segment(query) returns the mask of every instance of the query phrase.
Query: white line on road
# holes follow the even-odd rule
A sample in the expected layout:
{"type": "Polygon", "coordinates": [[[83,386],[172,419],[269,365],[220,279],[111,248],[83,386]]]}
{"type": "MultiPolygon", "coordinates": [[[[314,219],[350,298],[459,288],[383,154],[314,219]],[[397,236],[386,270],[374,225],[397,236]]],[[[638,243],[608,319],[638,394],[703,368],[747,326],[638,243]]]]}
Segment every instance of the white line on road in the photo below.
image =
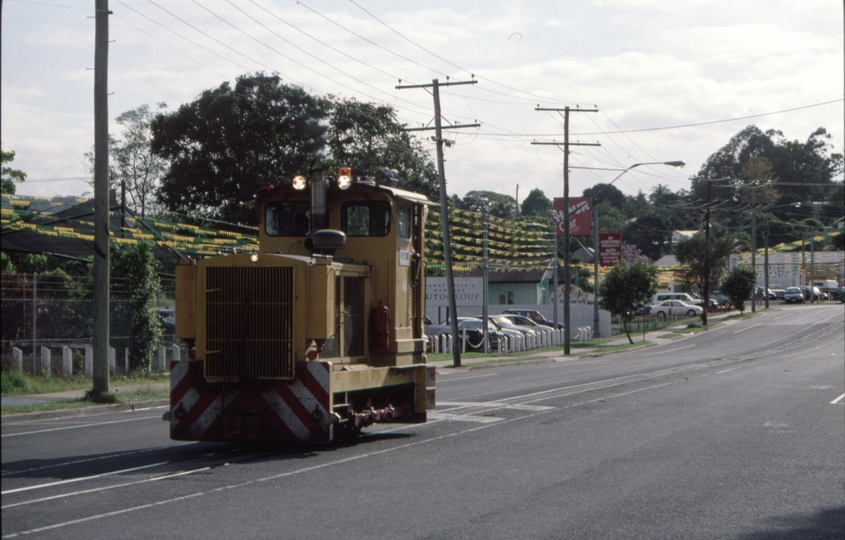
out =
{"type": "Polygon", "coordinates": [[[744,331],[761,325],[760,324],[759,322],[758,324],[752,325],[733,332],[734,334],[739,333],[744,331]]]}
{"type": "Polygon", "coordinates": [[[441,384],[447,382],[465,381],[466,380],[482,378],[496,376],[499,374],[497,373],[493,373],[489,374],[481,375],[466,377],[451,379],[438,379],[437,383],[441,384]]]}
{"type": "Polygon", "coordinates": [[[646,357],[655,356],[660,354],[664,354],[668,353],[675,352],[686,349],[691,348],[696,346],[696,344],[692,344],[687,346],[669,350],[662,351],[647,355],[638,355],[639,358],[646,357]]]}
{"type": "Polygon", "coordinates": [[[109,490],[112,489],[157,481],[191,474],[212,469],[209,467],[204,467],[202,468],[179,472],[141,480],[120,484],[85,490],[81,491],[73,492],[27,501],[11,504],[0,507],[5,510],[9,508],[44,502],[57,499],[79,495],[109,490]]]}
{"type": "MultiPolygon", "coordinates": [[[[83,463],[98,461],[142,453],[162,450],[166,448],[172,448],[172,446],[162,446],[145,449],[112,454],[90,458],[76,460],[64,462],[55,463],[48,465],[26,469],[2,471],[2,476],[18,475],[58,467],[64,467],[72,465],[77,465],[83,463]]],[[[192,442],[189,444],[197,444],[197,442],[192,442]]]]}
{"type": "Polygon", "coordinates": [[[169,464],[171,462],[161,462],[142,466],[89,476],[60,481],[34,485],[0,492],[0,495],[6,495],[20,492],[27,491],[78,482],[104,477],[119,474],[136,471],[169,464]]]}
{"type": "Polygon", "coordinates": [[[6,434],[0,436],[3,438],[37,434],[58,431],[91,427],[96,427],[105,425],[152,419],[156,419],[160,420],[161,416],[147,416],[149,417],[136,418],[121,420],[86,424],[41,430],[16,433],[6,434]]]}
{"type": "Polygon", "coordinates": [[[774,319],[772,319],[776,321],[793,315],[794,315],[794,312],[790,312],[783,315],[774,319]]]}
{"type": "Polygon", "coordinates": [[[844,397],[845,399],[845,394],[843,394],[833,401],[832,400],[831,404],[838,404],[840,401],[841,403],[844,397]]]}
{"type": "Polygon", "coordinates": [[[729,369],[717,372],[716,374],[721,374],[729,372],[734,370],[738,368],[732,368],[730,369],[729,369]]]}

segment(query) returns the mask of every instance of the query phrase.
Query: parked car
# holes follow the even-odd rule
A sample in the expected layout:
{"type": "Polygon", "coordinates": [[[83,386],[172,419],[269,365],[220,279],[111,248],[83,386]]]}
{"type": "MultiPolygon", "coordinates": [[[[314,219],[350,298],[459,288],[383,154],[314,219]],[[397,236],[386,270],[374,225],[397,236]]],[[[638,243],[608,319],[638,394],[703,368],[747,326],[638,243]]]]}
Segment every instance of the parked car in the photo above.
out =
{"type": "Polygon", "coordinates": [[[805,286],[802,290],[806,301],[820,301],[825,299],[825,296],[818,287],[813,287],[805,286]]]}
{"type": "Polygon", "coordinates": [[[698,301],[689,294],[685,293],[674,293],[664,292],[655,294],[653,298],[652,305],[655,305],[668,300],[676,300],[686,302],[694,305],[698,301]]]}
{"type": "Polygon", "coordinates": [[[720,305],[724,305],[730,303],[730,298],[726,295],[720,291],[713,291],[710,296],[720,305]]]}
{"type": "Polygon", "coordinates": [[[668,300],[651,306],[650,314],[659,318],[664,318],[671,314],[678,315],[696,316],[703,314],[703,309],[699,306],[678,300],[668,300]]]}
{"type": "Polygon", "coordinates": [[[529,327],[516,324],[505,315],[492,315],[488,317],[496,323],[499,327],[518,331],[525,335],[539,335],[539,331],[529,327]]]}
{"type": "Polygon", "coordinates": [[[838,300],[845,303],[845,288],[840,288],[836,290],[829,293],[829,299],[834,300],[838,300]]]}
{"type": "MultiPolygon", "coordinates": [[[[452,335],[451,325],[447,324],[434,324],[425,316],[424,323],[424,332],[426,336],[434,336],[438,337],[442,335],[452,335]]],[[[483,343],[483,331],[479,329],[475,329],[470,327],[465,327],[467,331],[466,333],[467,343],[467,350],[476,350],[483,347],[479,346],[483,343]]],[[[458,325],[459,338],[455,341],[461,346],[464,334],[459,318],[458,325]]]]}
{"type": "Polygon", "coordinates": [[[165,336],[172,336],[175,332],[175,308],[158,308],[158,319],[165,336]]]}
{"type": "Polygon", "coordinates": [[[775,288],[777,289],[771,289],[771,291],[774,295],[776,299],[783,299],[785,294],[785,289],[779,289],[775,288]]]}
{"type": "Polygon", "coordinates": [[[789,287],[785,289],[784,299],[785,303],[802,303],[805,301],[805,297],[801,289],[797,287],[789,287]]]}
{"type": "MultiPolygon", "coordinates": [[[[529,318],[537,323],[545,326],[554,327],[554,323],[552,320],[546,319],[544,315],[538,311],[534,310],[516,309],[506,309],[501,313],[506,314],[517,314],[529,318]]],[[[558,329],[563,329],[565,327],[563,323],[559,321],[557,325],[558,329]]]]}
{"type": "Polygon", "coordinates": [[[535,331],[546,335],[551,335],[554,331],[552,327],[539,324],[527,317],[514,314],[503,314],[498,317],[505,317],[511,320],[515,324],[521,326],[530,328],[535,331]]]}
{"type": "MultiPolygon", "coordinates": [[[[483,350],[483,323],[481,318],[471,317],[458,317],[458,330],[461,334],[465,329],[477,331],[478,341],[475,341],[475,337],[468,340],[468,349],[479,350],[483,350]]],[[[509,330],[504,330],[493,321],[488,321],[488,336],[490,344],[489,350],[498,350],[501,336],[514,337],[521,333],[509,330]]]]}

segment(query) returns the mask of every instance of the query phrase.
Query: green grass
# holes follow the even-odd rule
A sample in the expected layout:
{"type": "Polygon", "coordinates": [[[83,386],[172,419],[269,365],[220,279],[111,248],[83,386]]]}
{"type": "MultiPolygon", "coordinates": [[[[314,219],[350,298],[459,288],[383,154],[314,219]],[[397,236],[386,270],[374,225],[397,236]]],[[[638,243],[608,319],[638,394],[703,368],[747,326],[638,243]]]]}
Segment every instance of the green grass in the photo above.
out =
{"type": "Polygon", "coordinates": [[[106,393],[101,401],[90,400],[86,397],[67,401],[22,405],[4,405],[1,410],[3,416],[9,415],[83,408],[96,406],[109,403],[116,404],[127,404],[159,400],[169,399],[169,388],[161,388],[148,385],[131,391],[121,392],[119,388],[114,388],[112,392],[106,393]]]}
{"type": "MultiPolygon", "coordinates": [[[[12,371],[5,371],[0,374],[0,383],[3,397],[22,395],[54,393],[72,390],[83,390],[92,388],[92,380],[81,375],[69,376],[31,376],[12,371]]],[[[136,385],[140,384],[167,381],[169,377],[167,373],[160,374],[142,374],[126,376],[110,376],[110,386],[136,385]]]]}

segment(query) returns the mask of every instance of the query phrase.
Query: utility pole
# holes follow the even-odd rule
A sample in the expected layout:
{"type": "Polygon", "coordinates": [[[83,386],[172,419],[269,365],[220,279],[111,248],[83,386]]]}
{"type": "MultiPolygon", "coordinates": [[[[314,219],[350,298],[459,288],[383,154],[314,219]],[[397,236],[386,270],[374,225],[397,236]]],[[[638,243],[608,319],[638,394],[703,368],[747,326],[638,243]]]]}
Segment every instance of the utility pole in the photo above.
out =
{"type": "Polygon", "coordinates": [[[756,313],[756,302],[757,280],[756,253],[756,198],[756,188],[752,186],[752,236],[751,261],[751,265],[755,273],[755,291],[752,300],[751,309],[752,313],[756,313]]]}
{"type": "MultiPolygon", "coordinates": [[[[449,222],[448,203],[444,167],[442,130],[439,86],[452,86],[472,84],[477,84],[476,80],[439,83],[438,79],[433,79],[432,84],[410,85],[397,85],[395,89],[426,88],[432,88],[434,104],[436,153],[438,169],[441,212],[441,227],[443,238],[444,261],[446,268],[447,292],[449,299],[450,322],[453,339],[452,353],[454,367],[461,367],[460,347],[456,345],[459,336],[457,326],[457,316],[451,253],[451,244],[449,232],[449,222]]],[[[481,124],[450,125],[445,128],[449,129],[479,127],[481,124]]],[[[403,131],[422,131],[428,130],[432,128],[407,128],[403,131]]]]}
{"type": "Polygon", "coordinates": [[[564,334],[564,355],[570,355],[571,328],[570,323],[570,290],[571,286],[569,245],[570,239],[569,204],[569,169],[568,164],[569,146],[600,146],[600,143],[569,143],[569,118],[570,112],[598,112],[598,109],[572,109],[568,106],[562,109],[558,108],[542,108],[538,106],[534,111],[551,111],[564,113],[564,143],[532,141],[531,145],[548,145],[563,146],[563,210],[564,232],[564,322],[565,329],[564,334]]]}
{"type": "Polygon", "coordinates": [[[95,150],[94,179],[95,221],[93,303],[93,335],[92,339],[93,357],[93,395],[98,396],[109,391],[109,233],[108,229],[109,221],[108,90],[108,61],[109,15],[108,0],[96,0],[95,27],[95,73],[94,96],[95,150]]]}

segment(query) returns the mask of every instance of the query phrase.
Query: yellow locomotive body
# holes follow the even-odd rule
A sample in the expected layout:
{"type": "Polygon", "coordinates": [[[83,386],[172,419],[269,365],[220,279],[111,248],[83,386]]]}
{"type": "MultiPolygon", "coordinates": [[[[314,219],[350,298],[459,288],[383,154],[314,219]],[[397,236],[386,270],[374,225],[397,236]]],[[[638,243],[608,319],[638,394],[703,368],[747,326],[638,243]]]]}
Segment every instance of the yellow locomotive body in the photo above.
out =
{"type": "Polygon", "coordinates": [[[327,442],[378,421],[425,422],[427,410],[434,409],[434,368],[426,366],[423,327],[425,294],[423,261],[424,227],[429,201],[422,195],[376,184],[372,179],[353,181],[348,171],[337,180],[326,181],[319,171],[310,182],[299,176],[292,185],[264,190],[251,203],[259,215],[260,252],[181,261],[176,272],[176,336],[187,342],[191,358],[171,364],[170,434],[174,440],[259,440],[284,443],[327,442]]]}

